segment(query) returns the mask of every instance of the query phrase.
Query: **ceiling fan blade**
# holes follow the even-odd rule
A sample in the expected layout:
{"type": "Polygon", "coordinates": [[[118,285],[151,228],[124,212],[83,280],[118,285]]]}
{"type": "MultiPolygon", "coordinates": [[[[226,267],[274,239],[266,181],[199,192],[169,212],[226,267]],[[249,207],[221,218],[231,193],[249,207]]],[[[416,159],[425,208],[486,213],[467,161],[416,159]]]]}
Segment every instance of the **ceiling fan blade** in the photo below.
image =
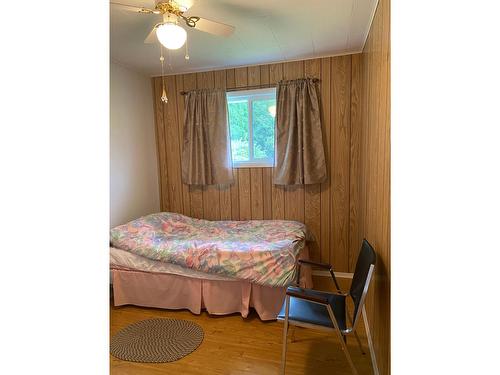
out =
{"type": "Polygon", "coordinates": [[[110,2],[110,4],[118,8],[120,8],[124,10],[133,12],[138,13],[153,14],[159,14],[160,12],[156,10],[146,8],[142,7],[138,7],[126,4],[113,2],[110,2]]]}
{"type": "Polygon", "coordinates": [[[216,35],[225,36],[230,36],[234,31],[236,27],[229,25],[214,21],[202,18],[200,18],[196,23],[195,29],[216,35]]]}
{"type": "Polygon", "coordinates": [[[194,4],[195,0],[175,0],[175,4],[176,2],[184,13],[185,12],[189,10],[194,4]]]}
{"type": "Polygon", "coordinates": [[[145,44],[153,44],[157,42],[156,29],[157,25],[155,25],[144,41],[145,44]]]}

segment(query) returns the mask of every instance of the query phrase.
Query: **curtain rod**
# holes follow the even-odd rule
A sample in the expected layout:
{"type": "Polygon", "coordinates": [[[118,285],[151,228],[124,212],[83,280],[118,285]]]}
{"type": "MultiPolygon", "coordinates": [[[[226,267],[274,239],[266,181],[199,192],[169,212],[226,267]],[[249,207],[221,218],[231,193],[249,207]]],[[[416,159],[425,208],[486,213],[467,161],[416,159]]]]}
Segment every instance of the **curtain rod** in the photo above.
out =
{"type": "MultiPolygon", "coordinates": [[[[240,91],[247,90],[263,88],[270,88],[275,87],[278,85],[276,84],[263,84],[261,85],[243,86],[241,87],[225,88],[226,93],[227,92],[240,91]]],[[[180,91],[181,96],[182,95],[187,95],[189,91],[180,91]]],[[[320,79],[316,78],[312,78],[313,82],[315,82],[315,83],[320,81],[320,79]]]]}

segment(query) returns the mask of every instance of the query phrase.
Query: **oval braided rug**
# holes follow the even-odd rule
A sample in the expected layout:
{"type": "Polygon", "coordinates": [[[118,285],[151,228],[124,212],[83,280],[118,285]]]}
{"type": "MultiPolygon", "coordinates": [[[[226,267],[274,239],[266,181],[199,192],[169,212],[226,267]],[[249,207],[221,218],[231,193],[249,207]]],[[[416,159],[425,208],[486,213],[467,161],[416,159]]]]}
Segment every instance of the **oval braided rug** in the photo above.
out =
{"type": "Polygon", "coordinates": [[[187,355],[196,350],[203,340],[204,333],[201,327],[195,323],[190,321],[175,319],[158,318],[139,321],[126,327],[113,336],[110,343],[110,351],[113,356],[126,361],[156,363],[170,362],[175,361],[187,355]]]}

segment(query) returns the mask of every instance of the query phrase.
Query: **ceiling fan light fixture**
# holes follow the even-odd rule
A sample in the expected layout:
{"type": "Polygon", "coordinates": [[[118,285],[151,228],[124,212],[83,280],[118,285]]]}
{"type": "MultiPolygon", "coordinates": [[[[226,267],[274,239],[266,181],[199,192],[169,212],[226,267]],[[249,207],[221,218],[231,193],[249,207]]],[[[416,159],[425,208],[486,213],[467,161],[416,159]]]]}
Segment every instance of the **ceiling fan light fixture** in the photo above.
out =
{"type": "Polygon", "coordinates": [[[165,48],[173,50],[178,49],[183,46],[187,38],[187,34],[185,30],[181,27],[174,23],[165,23],[156,27],[156,33],[157,37],[160,42],[165,48]]]}

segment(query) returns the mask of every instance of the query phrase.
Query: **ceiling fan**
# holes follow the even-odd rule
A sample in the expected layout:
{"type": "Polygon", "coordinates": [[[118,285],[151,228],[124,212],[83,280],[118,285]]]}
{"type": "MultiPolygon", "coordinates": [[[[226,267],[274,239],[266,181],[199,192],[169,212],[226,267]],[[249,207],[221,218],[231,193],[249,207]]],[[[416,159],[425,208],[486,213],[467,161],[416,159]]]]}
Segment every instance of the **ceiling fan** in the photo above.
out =
{"type": "Polygon", "coordinates": [[[162,21],[155,24],[151,31],[146,38],[144,42],[149,44],[155,42],[157,38],[163,46],[169,49],[177,49],[183,46],[186,41],[187,37],[185,29],[178,25],[183,23],[187,26],[194,29],[216,35],[225,36],[230,36],[234,31],[234,26],[229,25],[195,16],[184,15],[188,11],[188,7],[173,0],[155,0],[155,5],[154,9],[145,8],[111,1],[111,4],[129,11],[145,14],[153,14],[162,16],[162,21]]]}

